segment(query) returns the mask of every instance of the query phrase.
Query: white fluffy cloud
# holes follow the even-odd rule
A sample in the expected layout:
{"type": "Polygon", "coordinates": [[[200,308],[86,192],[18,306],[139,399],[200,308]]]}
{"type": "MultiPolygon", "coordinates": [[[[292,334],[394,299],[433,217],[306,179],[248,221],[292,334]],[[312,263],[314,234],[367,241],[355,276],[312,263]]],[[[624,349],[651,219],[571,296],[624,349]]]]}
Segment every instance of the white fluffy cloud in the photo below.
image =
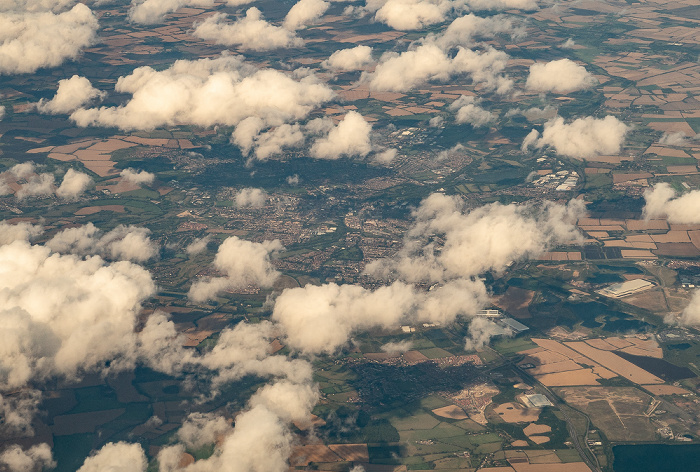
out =
{"type": "Polygon", "coordinates": [[[149,67],[136,68],[131,75],[119,78],[115,88],[117,92],[131,94],[132,98],[124,105],[116,107],[106,107],[76,110],[70,117],[80,126],[115,126],[126,130],[149,129],[166,125],[195,125],[207,127],[217,124],[234,125],[249,117],[258,117],[269,126],[277,126],[289,121],[301,119],[319,105],[333,98],[334,94],[328,86],[319,82],[314,76],[308,76],[297,81],[278,71],[269,69],[258,70],[246,64],[238,57],[225,54],[217,59],[202,59],[194,61],[180,60],[164,71],[157,71],[149,67]]]}
{"type": "Polygon", "coordinates": [[[413,30],[422,29],[427,26],[445,21],[447,13],[453,8],[453,2],[446,0],[386,0],[382,6],[375,12],[375,19],[397,30],[413,30]]]}
{"type": "Polygon", "coordinates": [[[597,83],[597,79],[582,66],[568,59],[561,59],[543,63],[535,63],[530,66],[529,73],[526,84],[527,89],[540,92],[547,92],[566,93],[589,88],[597,83]]]}
{"type": "Polygon", "coordinates": [[[209,242],[211,241],[211,234],[201,238],[196,239],[186,247],[187,254],[191,255],[195,255],[200,253],[206,250],[209,242]]]}
{"type": "Polygon", "coordinates": [[[525,139],[522,147],[525,152],[531,145],[537,148],[541,148],[545,146],[551,146],[559,154],[574,158],[583,159],[597,155],[616,154],[620,152],[625,137],[631,128],[613,116],[607,116],[602,119],[591,117],[579,118],[567,124],[562,117],[557,117],[545,123],[541,138],[537,130],[532,130],[525,139]]]}
{"type": "Polygon", "coordinates": [[[348,157],[357,156],[364,157],[373,149],[370,140],[370,134],[372,127],[360,114],[354,111],[350,111],[345,116],[338,124],[329,131],[327,136],[317,139],[312,146],[310,152],[312,156],[321,159],[337,159],[344,156],[348,157]]]}
{"type": "Polygon", "coordinates": [[[372,52],[372,47],[361,45],[353,48],[349,48],[338,50],[331,54],[331,56],[320,65],[325,68],[337,70],[355,70],[360,69],[373,63],[372,52]]]}
{"type": "Polygon", "coordinates": [[[267,193],[263,189],[255,188],[242,188],[236,195],[234,200],[236,207],[240,209],[249,208],[260,208],[264,206],[267,198],[267,193]]]}
{"type": "Polygon", "coordinates": [[[126,168],[120,173],[120,177],[127,182],[138,185],[149,185],[153,183],[155,179],[155,174],[146,171],[133,169],[134,168],[126,168]]]}
{"type": "Polygon", "coordinates": [[[679,196],[669,183],[658,183],[653,188],[647,190],[644,195],[645,201],[645,205],[643,212],[645,218],[661,218],[666,217],[669,223],[674,224],[696,224],[700,223],[700,191],[694,190],[679,196]]]}
{"type": "Polygon", "coordinates": [[[95,453],[86,459],[83,465],[79,468],[77,472],[145,472],[147,467],[147,460],[144,452],[140,444],[130,444],[123,442],[117,443],[108,443],[95,453]]]}
{"type": "Polygon", "coordinates": [[[302,288],[287,289],[276,299],[272,317],[284,332],[287,345],[306,354],[332,353],[345,344],[353,333],[375,327],[396,328],[402,323],[421,322],[450,323],[459,315],[472,315],[488,301],[486,289],[482,282],[462,279],[452,281],[428,292],[418,291],[410,284],[395,282],[372,291],[356,285],[337,285],[332,283],[320,286],[308,285],[302,288]]]}
{"type": "Polygon", "coordinates": [[[512,20],[502,15],[497,15],[489,17],[481,17],[471,14],[456,18],[447,28],[436,35],[432,34],[425,39],[428,41],[434,41],[442,47],[446,48],[460,46],[472,46],[475,36],[488,37],[492,37],[500,33],[509,33],[513,36],[519,36],[525,33],[520,29],[514,26],[512,20]]]}
{"type": "Polygon", "coordinates": [[[659,144],[663,145],[676,146],[687,146],[691,144],[684,132],[680,131],[679,132],[671,133],[665,132],[659,140],[659,144]]]}
{"type": "Polygon", "coordinates": [[[683,311],[679,319],[679,323],[686,326],[700,326],[700,290],[696,289],[694,292],[688,305],[683,311]]]}
{"type": "Polygon", "coordinates": [[[203,302],[214,297],[220,292],[224,290],[244,287],[250,284],[254,284],[264,288],[272,285],[279,275],[271,263],[271,256],[284,249],[281,243],[277,240],[258,243],[242,240],[235,236],[226,239],[219,248],[213,264],[215,268],[227,275],[223,277],[216,277],[197,281],[192,284],[188,295],[190,299],[196,302],[203,302]]]}
{"type": "Polygon", "coordinates": [[[512,88],[512,81],[501,75],[507,64],[508,55],[489,47],[482,52],[459,48],[457,54],[452,57],[436,44],[430,41],[413,49],[399,54],[391,52],[383,54],[373,73],[363,73],[362,80],[368,81],[372,90],[405,92],[431,80],[446,81],[452,76],[463,74],[470,76],[473,81],[499,93],[505,93],[512,88]]]}
{"type": "Polygon", "coordinates": [[[284,27],[290,30],[296,30],[301,28],[318,20],[326,11],[331,4],[322,0],[299,0],[289,11],[284,20],[284,27]]]}
{"type": "Polygon", "coordinates": [[[265,127],[265,123],[261,118],[255,117],[249,117],[239,123],[232,134],[230,141],[240,147],[243,154],[248,156],[254,149],[254,155],[257,160],[265,160],[275,155],[281,154],[285,148],[295,148],[304,144],[306,138],[300,124],[283,124],[265,132],[261,132],[265,127]]]}
{"type": "Polygon", "coordinates": [[[210,7],[214,5],[214,0],[132,0],[128,13],[129,20],[135,23],[146,24],[152,24],[162,22],[167,14],[174,12],[183,7],[190,6],[210,7]]]}
{"type": "Polygon", "coordinates": [[[76,58],[83,48],[93,44],[98,26],[97,18],[85,4],[77,4],[70,10],[60,13],[54,13],[50,11],[29,12],[25,11],[13,11],[0,14],[0,74],[32,73],[41,68],[58,66],[66,60],[76,58]]]}
{"type": "Polygon", "coordinates": [[[219,12],[196,25],[193,35],[201,39],[213,41],[217,44],[232,46],[237,46],[243,49],[258,51],[264,51],[282,48],[298,47],[304,45],[303,40],[295,35],[293,30],[273,25],[263,19],[260,9],[253,7],[246,11],[245,16],[231,23],[226,21],[227,15],[219,12]]]}
{"type": "Polygon", "coordinates": [[[496,115],[486,110],[478,104],[479,100],[472,96],[465,96],[463,95],[453,102],[449,108],[452,110],[456,110],[456,114],[455,118],[456,122],[462,124],[467,123],[475,127],[480,127],[485,126],[495,121],[496,115]]]}
{"type": "Polygon", "coordinates": [[[4,464],[10,472],[30,472],[39,471],[52,468],[57,465],[53,460],[51,448],[48,444],[43,443],[31,447],[25,450],[18,445],[12,445],[3,451],[0,455],[0,464],[4,464]]]}
{"type": "Polygon", "coordinates": [[[414,213],[415,222],[406,234],[403,247],[395,257],[369,263],[366,270],[369,274],[382,278],[394,278],[414,282],[437,282],[459,278],[471,278],[489,270],[501,271],[513,261],[537,256],[554,245],[579,240],[580,236],[575,226],[576,220],[586,212],[581,201],[573,200],[568,206],[547,202],[540,205],[490,204],[469,211],[467,204],[460,198],[434,193],[421,203],[414,213]],[[439,248],[431,241],[435,235],[444,237],[444,244],[439,248]]]}
{"type": "Polygon", "coordinates": [[[206,445],[215,443],[218,437],[223,434],[230,432],[231,426],[223,417],[208,413],[191,413],[177,433],[178,439],[189,448],[196,450],[206,445]]]}
{"type": "Polygon", "coordinates": [[[93,87],[87,78],[75,75],[68,79],[59,80],[58,85],[58,89],[54,97],[50,101],[40,100],[36,107],[41,113],[60,114],[68,114],[82,107],[95,98],[103,98],[106,94],[93,87]]]}
{"type": "Polygon", "coordinates": [[[83,259],[73,255],[52,254],[48,248],[18,240],[0,248],[0,304],[4,307],[0,316],[0,389],[22,387],[28,382],[56,375],[72,378],[85,371],[104,368],[105,361],[112,361],[114,367],[131,363],[135,344],[134,328],[141,302],[153,293],[154,285],[147,271],[128,262],[106,263],[98,257],[83,259]]]}
{"type": "Polygon", "coordinates": [[[68,200],[72,200],[76,199],[86,191],[93,183],[92,178],[86,174],[75,170],[71,168],[66,173],[63,178],[61,185],[56,189],[56,195],[60,198],[68,200]]]}
{"type": "Polygon", "coordinates": [[[466,0],[466,5],[471,9],[476,11],[483,10],[504,10],[517,9],[527,11],[538,10],[537,0],[466,0]]]}
{"type": "Polygon", "coordinates": [[[87,225],[66,229],[53,236],[45,245],[55,252],[83,255],[96,255],[115,260],[128,260],[142,262],[152,258],[157,254],[158,246],[149,238],[150,230],[140,227],[120,225],[114,229],[104,234],[91,223],[87,225]]]}

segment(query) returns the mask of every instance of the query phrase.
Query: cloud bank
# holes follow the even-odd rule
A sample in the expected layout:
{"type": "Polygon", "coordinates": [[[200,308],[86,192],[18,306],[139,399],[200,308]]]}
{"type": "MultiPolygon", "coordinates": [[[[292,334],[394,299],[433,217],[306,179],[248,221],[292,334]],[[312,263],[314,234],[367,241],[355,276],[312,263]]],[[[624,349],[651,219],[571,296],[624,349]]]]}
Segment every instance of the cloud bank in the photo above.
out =
{"type": "Polygon", "coordinates": [[[700,223],[700,191],[696,190],[691,191],[679,196],[669,183],[660,183],[655,185],[644,193],[645,205],[643,209],[643,214],[646,219],[661,218],[666,218],[669,223],[674,224],[696,224],[700,223]]]}

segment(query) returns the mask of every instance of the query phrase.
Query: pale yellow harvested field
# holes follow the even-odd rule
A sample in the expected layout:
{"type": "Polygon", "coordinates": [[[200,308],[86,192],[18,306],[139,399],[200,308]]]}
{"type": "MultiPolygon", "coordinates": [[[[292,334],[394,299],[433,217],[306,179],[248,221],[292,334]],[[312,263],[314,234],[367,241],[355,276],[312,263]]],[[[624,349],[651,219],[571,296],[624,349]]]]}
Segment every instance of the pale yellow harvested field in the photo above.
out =
{"type": "Polygon", "coordinates": [[[436,415],[441,417],[459,420],[466,419],[468,418],[468,416],[463,409],[455,405],[450,405],[448,406],[432,410],[432,413],[436,415]]]}
{"type": "Polygon", "coordinates": [[[689,236],[687,231],[669,231],[665,234],[659,235],[651,235],[652,241],[659,243],[686,242],[690,242],[689,236]]]}
{"type": "Polygon", "coordinates": [[[520,351],[519,354],[526,355],[530,355],[542,352],[546,352],[546,350],[544,348],[540,347],[537,347],[529,349],[522,351],[520,351]]]}
{"type": "Polygon", "coordinates": [[[648,372],[621,358],[612,352],[596,349],[584,342],[567,342],[564,344],[600,364],[604,367],[614,372],[635,383],[642,384],[663,384],[663,380],[648,372]]]}
{"type": "Polygon", "coordinates": [[[368,448],[366,444],[332,444],[328,447],[345,461],[356,462],[365,462],[369,461],[368,448]]]}
{"type": "Polygon", "coordinates": [[[561,354],[551,351],[545,350],[541,352],[534,353],[528,356],[530,362],[541,365],[558,363],[571,359],[561,354]]]}
{"type": "Polygon", "coordinates": [[[676,166],[667,166],[666,168],[669,173],[676,174],[691,174],[699,172],[697,166],[689,165],[678,165],[676,166]]]}
{"type": "Polygon", "coordinates": [[[628,347],[633,345],[631,342],[624,338],[616,337],[607,337],[609,338],[605,338],[606,342],[618,348],[623,348],[628,347]]]}
{"type": "Polygon", "coordinates": [[[551,427],[547,425],[542,424],[538,424],[532,423],[523,429],[523,432],[528,436],[546,433],[551,432],[551,427]]]}
{"type": "Polygon", "coordinates": [[[539,444],[543,444],[550,441],[550,438],[546,436],[529,436],[529,439],[539,445],[539,444]]]}
{"type": "Polygon", "coordinates": [[[568,386],[599,385],[598,381],[599,377],[591,371],[593,369],[582,369],[584,368],[578,370],[541,375],[536,377],[542,384],[549,387],[564,386],[568,386]]]}
{"type": "Polygon", "coordinates": [[[573,462],[569,463],[539,464],[513,463],[512,465],[516,472],[590,472],[590,469],[582,462],[573,462]]]}
{"type": "MultiPolygon", "coordinates": [[[[526,447],[528,446],[528,442],[524,440],[516,440],[511,443],[511,446],[516,447],[526,447]]],[[[484,470],[486,469],[482,469],[480,470],[484,470]]],[[[508,468],[511,470],[513,469],[508,468]]]]}
{"type": "Polygon", "coordinates": [[[65,162],[77,160],[77,159],[74,155],[70,154],[67,154],[52,152],[48,154],[49,158],[65,162]]]}
{"type": "Polygon", "coordinates": [[[630,347],[619,350],[631,355],[651,357],[659,358],[663,358],[663,353],[657,353],[650,351],[638,348],[639,347],[630,347]]]}
{"type": "Polygon", "coordinates": [[[668,229],[668,224],[666,220],[662,219],[641,220],[628,219],[626,222],[627,229],[631,231],[659,230],[663,230],[668,229]]]}
{"type": "Polygon", "coordinates": [[[47,153],[51,151],[54,147],[55,146],[49,146],[47,147],[37,148],[26,151],[26,153],[31,154],[43,153],[47,153]]]}
{"type": "Polygon", "coordinates": [[[73,153],[79,160],[84,161],[108,161],[112,158],[110,155],[90,148],[91,149],[79,150],[73,153]]]}
{"type": "Polygon", "coordinates": [[[97,213],[101,211],[111,211],[119,213],[124,213],[126,208],[122,205],[104,205],[102,206],[94,206],[84,207],[78,210],[74,214],[77,216],[82,216],[91,215],[97,213]]]}
{"type": "Polygon", "coordinates": [[[107,152],[108,153],[121,149],[132,147],[136,144],[131,143],[118,139],[109,139],[104,141],[93,144],[89,149],[95,151],[107,152]]]}
{"type": "Polygon", "coordinates": [[[657,259],[658,257],[649,250],[637,249],[621,249],[621,254],[622,258],[635,259],[657,259]]]}
{"type": "Polygon", "coordinates": [[[527,457],[530,464],[543,464],[562,463],[561,459],[556,455],[555,451],[551,450],[529,450],[525,452],[527,457]]]}
{"type": "Polygon", "coordinates": [[[114,162],[110,161],[82,161],[83,165],[88,169],[101,177],[106,177],[110,175],[117,174],[118,170],[114,169],[114,162]]]}
{"type": "Polygon", "coordinates": [[[547,339],[532,338],[531,340],[540,346],[546,349],[560,354],[570,359],[574,359],[581,356],[580,354],[556,341],[547,339]]]}
{"type": "Polygon", "coordinates": [[[528,408],[516,403],[505,403],[495,407],[493,411],[500,416],[503,421],[510,423],[515,423],[526,422],[528,423],[536,421],[539,417],[541,409],[533,408],[528,408]]]}
{"type": "Polygon", "coordinates": [[[680,157],[685,158],[690,157],[685,151],[678,149],[671,148],[659,146],[650,146],[644,153],[653,153],[661,156],[676,157],[680,157]]]}
{"type": "Polygon", "coordinates": [[[478,469],[478,472],[514,472],[514,469],[510,467],[488,467],[486,468],[482,468],[478,469]]]}
{"type": "Polygon", "coordinates": [[[643,385],[642,387],[650,392],[655,395],[684,395],[692,393],[682,388],[670,385],[643,385]]]}
{"type": "Polygon", "coordinates": [[[528,369],[528,372],[533,375],[541,375],[546,374],[563,372],[577,370],[581,369],[580,365],[570,360],[566,360],[562,362],[551,363],[538,366],[532,369],[528,369]]]}
{"type": "Polygon", "coordinates": [[[618,349],[618,348],[612,345],[605,340],[603,339],[591,339],[584,341],[588,344],[598,349],[605,350],[614,351],[618,349]]]}
{"type": "Polygon", "coordinates": [[[693,129],[687,122],[683,121],[677,122],[649,122],[647,125],[651,128],[658,131],[673,132],[682,132],[689,136],[695,136],[695,133],[693,129]]]}
{"type": "MultiPolygon", "coordinates": [[[[599,365],[596,365],[592,367],[592,369],[593,373],[603,379],[610,379],[618,376],[617,374],[599,365]]],[[[588,360],[588,362],[593,362],[589,360],[588,360]]]]}
{"type": "Polygon", "coordinates": [[[290,464],[296,466],[306,466],[311,462],[338,462],[343,460],[327,446],[322,444],[311,445],[299,446],[294,449],[290,458],[290,464]]]}

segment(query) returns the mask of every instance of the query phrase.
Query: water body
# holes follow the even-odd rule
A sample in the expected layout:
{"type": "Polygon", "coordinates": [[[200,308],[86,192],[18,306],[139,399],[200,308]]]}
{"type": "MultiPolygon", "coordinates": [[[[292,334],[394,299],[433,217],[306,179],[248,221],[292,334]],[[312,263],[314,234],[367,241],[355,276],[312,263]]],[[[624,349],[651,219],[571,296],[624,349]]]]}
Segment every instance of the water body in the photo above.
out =
{"type": "Polygon", "coordinates": [[[614,461],[613,466],[614,472],[697,472],[700,468],[700,444],[680,444],[676,445],[654,444],[645,444],[641,445],[619,445],[613,447],[614,461]]]}

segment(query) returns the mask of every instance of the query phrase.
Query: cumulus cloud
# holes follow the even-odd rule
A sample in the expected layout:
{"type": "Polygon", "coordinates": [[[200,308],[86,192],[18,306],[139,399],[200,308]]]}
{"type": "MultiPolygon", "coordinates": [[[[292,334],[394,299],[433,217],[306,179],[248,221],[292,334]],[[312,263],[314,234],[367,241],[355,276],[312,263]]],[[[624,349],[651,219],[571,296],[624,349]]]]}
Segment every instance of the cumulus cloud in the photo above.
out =
{"type": "Polygon", "coordinates": [[[339,123],[329,131],[327,136],[317,139],[313,144],[310,150],[312,156],[319,159],[337,159],[344,156],[349,157],[357,156],[362,157],[366,156],[373,149],[370,140],[370,135],[372,127],[360,114],[354,111],[349,111],[339,123]]]}
{"type": "Polygon", "coordinates": [[[330,3],[320,0],[299,0],[289,11],[284,20],[284,27],[290,30],[297,30],[318,20],[326,11],[330,5],[330,3]]]}
{"type": "Polygon", "coordinates": [[[526,88],[533,91],[546,92],[566,93],[589,88],[598,83],[597,79],[582,66],[577,64],[569,59],[561,59],[543,63],[535,63],[530,66],[529,73],[526,84],[526,88]]]}
{"type": "Polygon", "coordinates": [[[422,29],[427,26],[445,21],[447,13],[452,9],[453,3],[448,0],[386,0],[380,8],[375,12],[375,19],[397,30],[413,30],[422,29]]]}
{"type": "Polygon", "coordinates": [[[59,80],[58,90],[53,98],[50,101],[40,100],[37,106],[38,111],[42,113],[59,114],[69,114],[85,105],[95,98],[103,98],[106,94],[98,89],[94,88],[88,79],[74,74],[70,79],[59,80]]]}
{"type": "Polygon", "coordinates": [[[55,188],[54,183],[55,179],[53,174],[43,173],[33,175],[27,178],[27,182],[21,185],[19,189],[16,193],[16,197],[20,200],[29,197],[46,197],[53,194],[55,188]]]}
{"type": "Polygon", "coordinates": [[[484,283],[470,280],[457,280],[428,292],[417,291],[413,286],[402,282],[395,282],[372,291],[356,285],[337,285],[333,283],[319,286],[308,285],[302,288],[286,289],[276,300],[272,317],[285,332],[287,346],[309,354],[332,353],[345,344],[353,333],[375,327],[395,328],[401,323],[417,321],[444,323],[452,322],[457,315],[471,315],[488,301],[484,283]]]}
{"type": "Polygon", "coordinates": [[[141,24],[153,24],[162,22],[167,14],[174,12],[183,7],[191,6],[194,7],[210,7],[214,5],[214,0],[132,0],[128,13],[129,21],[141,24]]]}
{"type": "Polygon", "coordinates": [[[149,185],[153,183],[155,179],[155,174],[141,170],[136,170],[132,168],[126,168],[120,173],[120,177],[125,181],[137,185],[149,185]]]}
{"type": "Polygon", "coordinates": [[[512,336],[513,332],[510,328],[503,328],[493,321],[483,317],[475,317],[470,322],[468,330],[469,336],[465,341],[465,350],[469,351],[472,350],[479,349],[488,344],[493,337],[500,335],[512,336]]]}
{"type": "Polygon", "coordinates": [[[486,110],[479,105],[479,101],[476,97],[463,95],[453,102],[449,108],[456,111],[455,119],[458,124],[467,123],[475,127],[480,127],[485,126],[495,121],[496,115],[486,110]]]}
{"type": "Polygon", "coordinates": [[[236,195],[234,200],[236,207],[240,209],[249,208],[260,208],[264,206],[267,198],[267,193],[263,189],[255,188],[242,188],[236,195]]]}
{"type": "Polygon", "coordinates": [[[431,80],[446,81],[453,76],[461,74],[468,75],[476,83],[482,84],[486,88],[501,93],[507,93],[512,87],[512,81],[501,75],[507,64],[508,55],[489,46],[482,52],[472,50],[459,47],[457,52],[452,58],[443,49],[433,42],[428,42],[415,48],[404,52],[400,54],[389,52],[382,55],[373,73],[363,73],[361,80],[368,82],[372,90],[405,92],[431,80]]]}
{"type": "Polygon", "coordinates": [[[680,131],[680,132],[671,133],[665,132],[659,140],[659,144],[663,145],[674,146],[688,146],[690,143],[686,136],[684,132],[680,131]]]}
{"type": "Polygon", "coordinates": [[[66,173],[64,176],[61,184],[56,191],[56,195],[60,198],[67,200],[72,200],[76,199],[86,191],[93,183],[92,178],[86,174],[75,170],[71,168],[66,173]]]}
{"type": "Polygon", "coordinates": [[[8,395],[4,397],[0,393],[0,437],[30,437],[34,435],[34,431],[32,427],[32,420],[38,409],[38,405],[41,398],[41,393],[36,390],[24,389],[12,395],[8,395]]]}
{"type": "Polygon", "coordinates": [[[700,290],[695,290],[687,307],[683,311],[678,321],[681,325],[688,326],[696,326],[700,325],[700,290]]]}
{"type": "Polygon", "coordinates": [[[497,10],[501,11],[504,10],[517,9],[527,11],[537,10],[538,6],[536,0],[466,0],[466,5],[471,9],[475,11],[484,10],[497,10]]]}
{"type": "Polygon", "coordinates": [[[548,105],[542,108],[532,107],[528,109],[524,110],[517,108],[509,110],[506,114],[506,117],[509,117],[517,115],[523,115],[527,120],[531,122],[535,122],[552,119],[557,115],[557,108],[550,105],[548,105]]]}
{"type": "Polygon", "coordinates": [[[522,28],[515,27],[512,20],[502,15],[497,15],[489,17],[480,17],[470,13],[470,14],[457,18],[444,30],[436,35],[431,33],[426,37],[425,41],[433,41],[443,48],[449,48],[459,46],[471,46],[474,42],[474,37],[478,36],[483,37],[493,37],[497,34],[504,33],[510,33],[511,36],[521,36],[525,34],[522,28]]]}
{"type": "Polygon", "coordinates": [[[295,186],[299,184],[300,179],[298,175],[299,174],[295,174],[291,176],[288,176],[286,179],[287,184],[291,186],[295,186]]]}
{"type": "Polygon", "coordinates": [[[567,49],[572,49],[576,46],[575,42],[572,38],[568,38],[565,42],[560,45],[560,48],[567,49]]]}
{"type": "Polygon", "coordinates": [[[392,162],[396,157],[398,153],[398,150],[394,148],[390,148],[378,153],[373,156],[373,161],[381,164],[386,165],[392,162]]]}
{"type": "Polygon", "coordinates": [[[147,271],[128,262],[105,263],[100,257],[81,258],[73,255],[53,254],[48,248],[18,240],[0,247],[0,304],[4,307],[0,316],[0,335],[4,339],[0,344],[0,389],[21,387],[30,381],[57,375],[72,378],[83,372],[104,369],[106,361],[112,361],[112,368],[133,364],[134,347],[136,343],[134,329],[141,302],[154,292],[154,285],[147,271]]]}
{"type": "Polygon", "coordinates": [[[20,11],[35,12],[50,11],[59,12],[75,4],[77,0],[0,0],[0,11],[20,11]]]}
{"type": "Polygon", "coordinates": [[[282,48],[300,47],[304,44],[302,39],[296,36],[292,30],[273,25],[263,19],[262,14],[259,9],[252,7],[246,11],[245,16],[231,23],[227,22],[227,15],[223,13],[213,15],[195,26],[193,35],[201,39],[213,41],[217,44],[231,46],[235,45],[247,50],[264,51],[282,48]]]}
{"type": "Polygon", "coordinates": [[[413,342],[409,340],[403,340],[405,341],[394,342],[390,342],[385,344],[381,346],[381,350],[391,355],[404,353],[409,350],[413,347],[413,342]]]}
{"type": "MultiPolygon", "coordinates": [[[[70,10],[60,13],[45,11],[30,12],[26,11],[11,11],[0,14],[0,74],[32,73],[41,68],[58,66],[68,59],[75,59],[83,49],[94,42],[98,24],[96,17],[88,7],[83,4],[77,4],[70,10]]],[[[38,3],[32,2],[30,6],[38,3]]]]}
{"type": "Polygon", "coordinates": [[[0,106],[0,122],[3,119],[6,113],[6,110],[4,106],[0,106]]]}
{"type": "Polygon", "coordinates": [[[196,239],[186,247],[187,254],[191,255],[195,255],[200,253],[206,250],[209,242],[211,241],[211,234],[201,238],[196,239]]]}
{"type": "Polygon", "coordinates": [[[211,278],[194,282],[191,287],[188,296],[193,302],[203,302],[214,297],[223,290],[239,288],[252,284],[262,287],[270,287],[280,275],[271,264],[271,257],[284,248],[278,240],[258,243],[242,240],[235,236],[226,239],[219,248],[213,264],[218,271],[223,272],[227,276],[211,278]]]}
{"type": "Polygon", "coordinates": [[[372,47],[361,45],[353,48],[340,49],[336,51],[327,59],[321,63],[321,66],[328,69],[341,70],[356,70],[368,66],[374,62],[372,55],[372,47]]]}
{"type": "Polygon", "coordinates": [[[283,124],[272,129],[262,132],[265,127],[264,121],[257,117],[249,117],[239,123],[232,134],[231,138],[231,142],[239,146],[244,155],[248,155],[253,151],[256,159],[261,160],[265,160],[275,155],[281,154],[285,148],[296,148],[304,144],[306,138],[302,129],[298,123],[292,124],[283,124]]]}
{"type": "Polygon", "coordinates": [[[5,221],[0,221],[0,246],[5,245],[18,240],[25,241],[29,241],[42,234],[43,230],[41,226],[23,222],[15,224],[10,224],[5,221]]]}
{"type": "Polygon", "coordinates": [[[86,459],[77,472],[145,472],[147,467],[147,460],[144,452],[140,444],[129,444],[122,441],[117,443],[108,443],[95,453],[86,459]]]}
{"type": "Polygon", "coordinates": [[[231,430],[231,426],[223,417],[210,413],[190,413],[187,418],[177,433],[178,439],[189,448],[196,450],[208,444],[213,444],[221,435],[228,434],[231,430]]]}
{"type": "Polygon", "coordinates": [[[241,58],[225,54],[218,58],[191,61],[180,60],[164,71],[157,71],[149,67],[136,68],[129,76],[120,77],[115,88],[116,92],[132,94],[132,98],[123,106],[79,109],[70,116],[80,126],[95,126],[118,127],[125,130],[150,129],[161,126],[182,125],[195,125],[207,127],[217,124],[234,126],[246,118],[257,117],[268,126],[276,126],[305,117],[316,107],[333,98],[334,94],[330,88],[311,75],[297,81],[278,71],[269,69],[259,70],[243,62],[241,58]]]}
{"type": "Polygon", "coordinates": [[[66,229],[57,233],[45,245],[55,252],[83,255],[97,255],[114,260],[128,260],[142,262],[157,256],[158,246],[149,238],[150,230],[140,227],[120,225],[107,233],[103,233],[91,223],[87,225],[66,229]]]}
{"type": "Polygon", "coordinates": [[[11,472],[30,472],[39,471],[52,468],[57,464],[53,461],[52,452],[50,446],[44,442],[24,450],[20,445],[12,445],[3,451],[0,455],[0,464],[4,464],[7,469],[11,472]]]}
{"type": "Polygon", "coordinates": [[[490,270],[500,271],[513,261],[537,256],[552,246],[581,239],[574,222],[586,212],[583,205],[579,200],[573,200],[566,206],[546,201],[540,205],[529,204],[517,205],[490,204],[469,211],[467,205],[461,198],[432,193],[414,212],[415,222],[406,234],[403,247],[393,258],[379,260],[368,264],[366,270],[369,274],[382,278],[396,277],[413,282],[437,282],[459,278],[469,278],[490,270]],[[436,235],[444,237],[444,243],[437,248],[433,240],[436,235]]]}
{"type": "Polygon", "coordinates": [[[566,123],[562,117],[557,117],[545,123],[541,138],[536,130],[530,132],[523,143],[523,150],[527,150],[530,145],[539,148],[550,146],[559,154],[574,158],[583,159],[597,155],[616,154],[620,152],[625,137],[631,128],[613,116],[607,116],[602,119],[591,117],[579,118],[570,123],[566,123]]]}
{"type": "Polygon", "coordinates": [[[696,224],[700,223],[700,191],[696,190],[691,191],[679,196],[669,183],[658,183],[652,188],[647,190],[644,195],[645,201],[645,205],[643,211],[645,218],[659,218],[666,217],[669,223],[674,224],[696,224]]]}

